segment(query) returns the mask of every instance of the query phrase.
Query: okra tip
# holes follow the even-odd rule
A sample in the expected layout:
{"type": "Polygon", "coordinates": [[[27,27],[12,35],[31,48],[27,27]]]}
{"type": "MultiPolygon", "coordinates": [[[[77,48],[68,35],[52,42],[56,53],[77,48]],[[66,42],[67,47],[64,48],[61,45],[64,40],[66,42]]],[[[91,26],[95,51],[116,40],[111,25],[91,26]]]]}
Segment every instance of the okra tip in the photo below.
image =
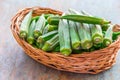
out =
{"type": "Polygon", "coordinates": [[[86,49],[92,48],[91,47],[91,45],[90,44],[86,44],[86,49]]]}
{"type": "Polygon", "coordinates": [[[106,39],[105,41],[104,39],[104,44],[105,46],[109,46],[111,43],[111,41],[110,41],[106,39]]]}
{"type": "Polygon", "coordinates": [[[50,43],[46,42],[45,41],[44,47],[43,45],[42,50],[47,51],[49,51],[50,43]]]}
{"type": "Polygon", "coordinates": [[[34,37],[37,38],[40,36],[40,32],[38,31],[34,31],[34,37]]]}
{"type": "Polygon", "coordinates": [[[34,38],[33,37],[29,37],[28,36],[27,41],[29,44],[33,44],[34,42],[34,38]]]}
{"type": "Polygon", "coordinates": [[[100,36],[96,36],[98,37],[94,37],[93,42],[96,43],[102,43],[103,40],[102,39],[100,36]]]}
{"type": "Polygon", "coordinates": [[[51,20],[49,16],[47,19],[48,23],[51,23],[51,20]]]}
{"type": "Polygon", "coordinates": [[[49,31],[53,31],[54,29],[55,28],[51,25],[49,25],[48,30],[49,31]]]}
{"type": "Polygon", "coordinates": [[[106,46],[109,46],[111,43],[108,41],[106,41],[106,46]]]}
{"type": "Polygon", "coordinates": [[[80,47],[80,42],[76,42],[72,44],[74,50],[75,49],[76,49],[80,47]]]}
{"type": "Polygon", "coordinates": [[[25,39],[27,37],[27,33],[25,32],[20,32],[20,37],[25,39]]]}
{"type": "Polygon", "coordinates": [[[65,48],[60,50],[61,54],[66,55],[64,56],[69,56],[71,54],[72,50],[70,49],[65,48]]]}
{"type": "Polygon", "coordinates": [[[87,40],[82,44],[81,45],[83,49],[90,49],[91,48],[93,44],[92,41],[87,40]]]}
{"type": "Polygon", "coordinates": [[[102,25],[106,24],[110,24],[112,22],[104,19],[103,18],[102,25]]]}
{"type": "Polygon", "coordinates": [[[43,37],[42,39],[40,35],[37,40],[38,43],[42,43],[43,41],[43,37]]]}

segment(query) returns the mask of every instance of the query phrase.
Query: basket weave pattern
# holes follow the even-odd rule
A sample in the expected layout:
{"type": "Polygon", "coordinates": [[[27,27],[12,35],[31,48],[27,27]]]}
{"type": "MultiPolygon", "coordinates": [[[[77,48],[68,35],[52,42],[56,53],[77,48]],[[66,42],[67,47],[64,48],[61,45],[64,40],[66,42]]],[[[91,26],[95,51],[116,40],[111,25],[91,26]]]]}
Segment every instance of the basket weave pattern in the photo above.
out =
{"type": "MultiPolygon", "coordinates": [[[[17,13],[12,19],[11,30],[14,36],[14,37],[19,44],[23,49],[27,55],[28,55],[37,61],[47,66],[60,70],[73,72],[78,73],[85,73],[96,74],[103,71],[108,69],[111,68],[114,63],[115,63],[117,52],[119,50],[120,46],[120,38],[119,38],[113,43],[108,47],[103,49],[91,52],[85,52],[82,54],[73,54],[67,57],[62,55],[61,54],[57,52],[51,53],[45,52],[39,49],[37,49],[33,47],[19,37],[19,27],[21,23],[21,22],[24,17],[32,8],[25,8],[17,13]]],[[[57,14],[61,15],[63,13],[59,11],[58,11],[48,8],[34,7],[33,17],[39,15],[43,13],[48,13],[57,14]]]]}

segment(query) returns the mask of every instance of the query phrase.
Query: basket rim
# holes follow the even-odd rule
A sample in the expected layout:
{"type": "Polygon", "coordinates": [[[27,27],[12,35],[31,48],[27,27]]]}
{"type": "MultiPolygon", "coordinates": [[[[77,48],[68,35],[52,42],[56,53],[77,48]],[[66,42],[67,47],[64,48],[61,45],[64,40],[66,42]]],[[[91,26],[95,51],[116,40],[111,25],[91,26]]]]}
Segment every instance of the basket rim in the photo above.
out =
{"type": "MultiPolygon", "coordinates": [[[[29,47],[36,49],[34,50],[39,50],[44,52],[44,54],[50,55],[54,55],[64,57],[69,57],[69,58],[73,57],[71,58],[79,56],[78,57],[82,56],[81,57],[86,55],[87,56],[91,55],[97,52],[101,52],[112,47],[114,46],[114,44],[119,42],[120,41],[120,37],[118,37],[118,39],[107,47],[102,49],[97,50],[90,52],[83,52],[80,54],[72,54],[68,56],[61,55],[60,52],[51,52],[56,54],[49,54],[49,52],[46,52],[40,49],[35,48],[31,45],[27,43],[27,42],[20,38],[18,34],[17,33],[17,31],[13,28],[14,26],[17,27],[14,25],[18,25],[16,24],[14,24],[14,21],[18,20],[16,19],[19,18],[19,14],[20,14],[24,11],[28,10],[28,11],[32,9],[34,10],[39,9],[43,10],[46,9],[53,10],[58,12],[62,14],[62,12],[60,11],[49,8],[41,7],[37,6],[35,7],[31,7],[22,9],[18,11],[15,15],[15,17],[14,15],[12,19],[11,20],[11,24],[12,22],[10,29],[11,27],[11,30],[13,34],[13,36],[18,35],[16,36],[18,37],[20,42],[24,45],[24,43],[28,45],[26,46],[31,46],[29,47]],[[14,35],[14,31],[16,34],[14,35]]],[[[20,44],[19,44],[19,45],[23,46],[20,44]]],[[[17,42],[19,43],[18,40],[17,42]]],[[[20,26],[18,26],[18,27],[19,27],[20,26]]],[[[103,53],[101,53],[101,54],[102,54],[103,53]]]]}

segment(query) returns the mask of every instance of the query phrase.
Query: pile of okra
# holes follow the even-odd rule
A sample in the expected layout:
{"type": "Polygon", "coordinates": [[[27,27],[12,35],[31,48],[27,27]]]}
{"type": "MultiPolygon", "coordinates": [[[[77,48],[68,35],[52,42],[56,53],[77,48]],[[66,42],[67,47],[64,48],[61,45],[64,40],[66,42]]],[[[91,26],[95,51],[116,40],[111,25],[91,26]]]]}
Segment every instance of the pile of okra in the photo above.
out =
{"type": "Polygon", "coordinates": [[[44,51],[49,52],[59,52],[64,55],[67,56],[73,53],[76,53],[89,52],[101,49],[107,47],[113,42],[117,39],[118,35],[120,35],[120,32],[113,32],[113,30],[112,30],[114,26],[110,21],[106,20],[103,18],[93,16],[89,14],[84,11],[79,12],[73,9],[69,9],[68,12],[61,15],[49,14],[42,14],[38,16],[32,16],[33,10],[32,10],[27,14],[26,14],[21,23],[20,28],[20,37],[25,40],[31,45],[36,48],[38,48],[44,51]]]}

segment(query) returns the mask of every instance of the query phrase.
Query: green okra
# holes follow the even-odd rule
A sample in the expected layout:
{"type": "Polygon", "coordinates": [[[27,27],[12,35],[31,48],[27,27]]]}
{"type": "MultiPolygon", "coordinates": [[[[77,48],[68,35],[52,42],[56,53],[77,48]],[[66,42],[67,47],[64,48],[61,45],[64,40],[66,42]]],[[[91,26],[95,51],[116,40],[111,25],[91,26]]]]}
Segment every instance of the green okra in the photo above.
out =
{"type": "Polygon", "coordinates": [[[91,36],[89,26],[90,25],[86,24],[79,23],[78,25],[77,23],[78,34],[80,38],[81,42],[81,45],[82,49],[90,49],[92,46],[93,45],[91,36]]]}
{"type": "Polygon", "coordinates": [[[56,52],[60,52],[60,45],[59,45],[55,47],[53,51],[56,52]]]}
{"type": "Polygon", "coordinates": [[[73,49],[78,49],[80,46],[80,40],[78,34],[76,30],[76,25],[73,21],[69,21],[69,25],[70,33],[71,45],[73,49]]]}
{"type": "Polygon", "coordinates": [[[38,37],[37,42],[40,43],[41,43],[50,39],[59,32],[56,30],[57,31],[52,31],[38,37]]]}
{"type": "Polygon", "coordinates": [[[26,39],[28,32],[28,28],[29,28],[32,16],[32,14],[33,10],[31,10],[24,18],[21,23],[20,28],[20,37],[24,39],[26,39]]]}
{"type": "Polygon", "coordinates": [[[69,30],[69,26],[67,20],[60,20],[59,25],[58,31],[59,37],[60,46],[60,50],[61,54],[65,55],[66,56],[70,55],[72,51],[70,43],[70,37],[69,30]]]}
{"type": "Polygon", "coordinates": [[[43,35],[49,32],[48,30],[49,24],[47,24],[43,31],[43,34],[41,35],[43,35]]]}
{"type": "Polygon", "coordinates": [[[46,51],[50,51],[54,49],[55,47],[59,45],[59,35],[57,34],[49,40],[45,42],[42,48],[42,50],[46,51]]]}
{"type": "Polygon", "coordinates": [[[120,31],[118,32],[113,32],[112,38],[113,40],[117,40],[117,39],[120,35],[120,31]]]}
{"type": "Polygon", "coordinates": [[[38,21],[38,20],[40,16],[36,16],[31,18],[33,19],[30,21],[36,20],[34,21],[38,21]]]}
{"type": "Polygon", "coordinates": [[[45,27],[46,20],[44,16],[44,14],[43,14],[38,18],[40,19],[36,22],[36,26],[34,32],[34,37],[37,38],[41,35],[42,35],[43,31],[45,27]]]}
{"type": "Polygon", "coordinates": [[[48,28],[49,33],[51,31],[58,30],[58,25],[49,25],[48,28]]]}
{"type": "Polygon", "coordinates": [[[109,24],[111,22],[104,19],[91,16],[82,15],[78,15],[74,14],[75,15],[65,15],[59,18],[64,19],[71,20],[77,22],[91,24],[98,24],[102,25],[105,24],[109,24]]]}
{"type": "Polygon", "coordinates": [[[112,37],[113,31],[112,30],[114,26],[112,25],[110,25],[110,26],[107,30],[105,34],[103,42],[104,46],[109,46],[112,42],[112,37]]]}
{"type": "Polygon", "coordinates": [[[94,44],[98,44],[103,42],[103,37],[102,30],[100,25],[96,25],[90,24],[90,28],[93,42],[94,44]]]}
{"type": "Polygon", "coordinates": [[[27,41],[29,44],[33,44],[35,40],[33,34],[33,32],[35,28],[36,23],[35,20],[33,20],[29,28],[27,37],[27,41]]]}

